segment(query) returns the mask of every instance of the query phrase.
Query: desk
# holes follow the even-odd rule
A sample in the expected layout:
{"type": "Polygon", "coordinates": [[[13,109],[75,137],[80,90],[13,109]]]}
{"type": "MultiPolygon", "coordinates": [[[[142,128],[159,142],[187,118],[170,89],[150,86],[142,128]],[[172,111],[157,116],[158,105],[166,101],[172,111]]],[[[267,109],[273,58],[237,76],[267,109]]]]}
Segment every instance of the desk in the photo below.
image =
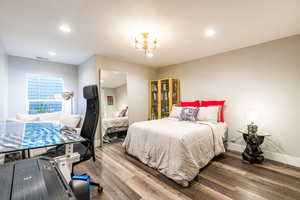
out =
{"type": "MultiPolygon", "coordinates": [[[[4,161],[4,154],[6,153],[22,151],[27,151],[32,149],[55,146],[62,144],[65,144],[66,148],[66,156],[56,159],[60,168],[66,166],[70,168],[72,160],[77,157],[73,153],[73,144],[85,141],[86,140],[77,134],[72,134],[61,132],[60,131],[63,126],[59,123],[47,122],[32,122],[28,123],[14,122],[8,122],[6,123],[0,123],[0,163],[4,161]]],[[[64,169],[60,169],[64,172],[67,171],[64,169]]],[[[70,177],[65,178],[69,181],[70,177]]]]}
{"type": "Polygon", "coordinates": [[[21,160],[13,162],[0,166],[0,185],[1,183],[0,192],[1,196],[0,197],[1,200],[57,200],[75,200],[76,198],[68,184],[65,180],[57,166],[54,160],[49,158],[44,157],[40,157],[36,159],[21,160]]]}

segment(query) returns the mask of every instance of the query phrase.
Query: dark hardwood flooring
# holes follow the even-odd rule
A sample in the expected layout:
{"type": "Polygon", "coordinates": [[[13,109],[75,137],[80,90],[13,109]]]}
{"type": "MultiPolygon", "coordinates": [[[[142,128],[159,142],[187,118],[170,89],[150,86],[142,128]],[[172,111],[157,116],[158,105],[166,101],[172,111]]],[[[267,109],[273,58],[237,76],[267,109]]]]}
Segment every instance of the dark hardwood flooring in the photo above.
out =
{"type": "Polygon", "coordinates": [[[184,188],[164,176],[157,171],[145,165],[131,156],[125,154],[121,146],[121,140],[112,144],[107,144],[102,148],[97,148],[96,153],[97,160],[95,163],[91,161],[86,162],[79,165],[75,168],[75,172],[82,173],[88,173],[92,176],[92,180],[100,182],[104,189],[103,193],[99,194],[94,188],[92,194],[93,199],[106,199],[124,200],[128,199],[133,200],[137,199],[172,200],[180,199],[219,200],[225,199],[256,200],[266,199],[275,200],[289,200],[300,199],[300,169],[275,162],[267,160],[263,165],[251,165],[241,160],[240,154],[233,152],[227,152],[213,159],[210,164],[200,171],[198,175],[188,188],[184,188]]]}

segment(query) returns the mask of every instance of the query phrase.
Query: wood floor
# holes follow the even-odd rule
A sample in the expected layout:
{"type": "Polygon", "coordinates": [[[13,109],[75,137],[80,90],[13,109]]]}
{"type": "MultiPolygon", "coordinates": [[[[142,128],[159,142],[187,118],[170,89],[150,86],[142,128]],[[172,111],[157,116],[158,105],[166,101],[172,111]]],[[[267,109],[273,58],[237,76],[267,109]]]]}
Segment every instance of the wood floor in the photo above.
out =
{"type": "Polygon", "coordinates": [[[188,188],[184,188],[178,185],[155,170],[148,167],[129,155],[125,154],[121,146],[121,141],[111,144],[105,145],[102,149],[98,148],[96,152],[97,161],[94,164],[91,160],[76,167],[75,171],[82,173],[89,173],[94,181],[98,181],[104,187],[104,191],[100,194],[93,190],[92,195],[94,199],[108,199],[123,200],[148,199],[161,200],[193,199],[206,200],[215,199],[219,200],[226,199],[248,199],[259,200],[264,199],[277,200],[285,200],[300,199],[300,169],[288,166],[271,161],[267,161],[262,165],[250,165],[240,159],[240,154],[233,152],[229,152],[217,157],[206,167],[202,170],[188,188]]]}

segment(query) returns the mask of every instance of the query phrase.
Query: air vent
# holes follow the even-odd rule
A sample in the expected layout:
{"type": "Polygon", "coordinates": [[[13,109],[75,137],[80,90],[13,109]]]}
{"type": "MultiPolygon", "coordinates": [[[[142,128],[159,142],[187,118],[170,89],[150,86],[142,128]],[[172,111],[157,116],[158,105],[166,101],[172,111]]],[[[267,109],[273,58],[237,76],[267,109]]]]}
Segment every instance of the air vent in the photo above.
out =
{"type": "Polygon", "coordinates": [[[41,60],[48,60],[48,58],[42,57],[37,56],[36,59],[41,60]]]}

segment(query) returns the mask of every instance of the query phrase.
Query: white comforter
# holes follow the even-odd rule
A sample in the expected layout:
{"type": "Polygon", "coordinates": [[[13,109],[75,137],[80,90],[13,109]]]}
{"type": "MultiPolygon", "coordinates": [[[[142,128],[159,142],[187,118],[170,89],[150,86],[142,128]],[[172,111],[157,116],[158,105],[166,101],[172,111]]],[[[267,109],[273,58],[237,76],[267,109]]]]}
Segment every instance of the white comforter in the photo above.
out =
{"type": "Polygon", "coordinates": [[[104,118],[102,121],[102,127],[105,133],[108,128],[117,127],[124,127],[129,125],[129,121],[127,115],[126,117],[122,117],[110,118],[104,118]]]}
{"type": "Polygon", "coordinates": [[[199,169],[203,167],[215,156],[225,151],[222,138],[227,130],[227,127],[225,123],[198,122],[178,121],[177,119],[167,118],[167,119],[137,122],[131,125],[128,130],[123,146],[128,153],[136,157],[149,166],[159,170],[163,174],[184,186],[188,186],[189,181],[193,180],[199,172],[199,169]]]}

